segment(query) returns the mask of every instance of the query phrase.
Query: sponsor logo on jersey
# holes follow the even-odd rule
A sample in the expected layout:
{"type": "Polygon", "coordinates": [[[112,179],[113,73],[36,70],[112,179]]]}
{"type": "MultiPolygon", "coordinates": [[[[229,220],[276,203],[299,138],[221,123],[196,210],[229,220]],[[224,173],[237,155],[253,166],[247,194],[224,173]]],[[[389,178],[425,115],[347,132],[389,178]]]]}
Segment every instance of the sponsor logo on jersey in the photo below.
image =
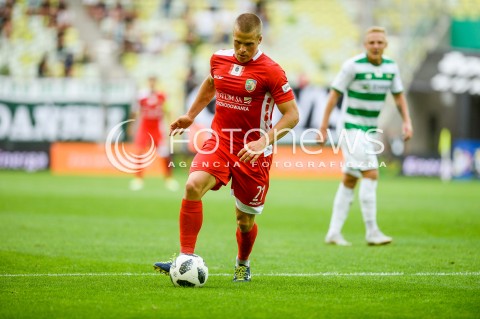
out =
{"type": "Polygon", "coordinates": [[[214,75],[214,79],[223,79],[223,76],[218,75],[214,75]]]}
{"type": "Polygon", "coordinates": [[[219,91],[217,91],[216,96],[217,100],[216,101],[216,105],[219,106],[226,107],[232,109],[244,111],[249,111],[249,109],[248,105],[252,103],[252,98],[250,97],[245,97],[237,96],[229,94],[219,91]]]}
{"type": "Polygon", "coordinates": [[[240,65],[234,64],[232,64],[232,66],[229,72],[232,75],[237,76],[241,76],[245,67],[240,65]]]}
{"type": "Polygon", "coordinates": [[[283,92],[285,93],[291,90],[291,88],[289,84],[290,83],[287,83],[283,85],[282,88],[283,92]]]}
{"type": "Polygon", "coordinates": [[[382,81],[386,83],[378,83],[372,84],[371,89],[383,93],[387,93],[388,91],[391,87],[391,82],[382,81]]]}
{"type": "Polygon", "coordinates": [[[254,91],[256,87],[257,81],[252,79],[247,79],[245,83],[245,88],[248,92],[252,92],[254,91]]]}
{"type": "Polygon", "coordinates": [[[217,100],[220,100],[232,102],[244,104],[250,104],[252,100],[252,97],[244,97],[228,94],[218,90],[216,94],[217,100]]]}

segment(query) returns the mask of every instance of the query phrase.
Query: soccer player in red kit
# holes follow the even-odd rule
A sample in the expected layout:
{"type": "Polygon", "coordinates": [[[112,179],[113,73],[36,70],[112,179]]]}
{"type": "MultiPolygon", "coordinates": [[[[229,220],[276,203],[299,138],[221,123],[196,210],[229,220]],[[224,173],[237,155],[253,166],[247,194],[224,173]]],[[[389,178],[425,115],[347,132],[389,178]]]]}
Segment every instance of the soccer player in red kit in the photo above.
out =
{"type": "MultiPolygon", "coordinates": [[[[147,94],[139,99],[139,108],[137,117],[139,118],[140,123],[136,134],[134,143],[136,148],[136,154],[143,154],[150,148],[152,143],[155,146],[164,166],[165,176],[165,182],[168,189],[175,191],[178,187],[177,181],[173,179],[172,173],[172,169],[169,165],[170,159],[168,147],[165,143],[163,136],[165,135],[163,128],[164,122],[164,116],[168,114],[166,103],[166,95],[157,89],[157,78],[152,76],[148,79],[149,85],[149,90],[147,94]]],[[[130,182],[130,190],[139,190],[143,188],[143,179],[144,173],[143,169],[138,169],[135,175],[137,176],[130,182]]]]}
{"type": "MultiPolygon", "coordinates": [[[[238,247],[234,277],[235,282],[251,281],[249,257],[258,232],[255,216],[262,212],[269,186],[269,171],[272,161],[272,144],[282,137],[298,123],[299,117],[295,98],[282,68],[259,49],[262,38],[262,22],[256,14],[246,13],[237,17],[233,30],[234,49],[217,51],[210,59],[210,74],[203,82],[196,98],[187,113],[172,123],[170,127],[171,136],[180,133],[191,125],[198,114],[216,97],[216,110],[212,125],[213,136],[206,141],[193,160],[180,210],[180,254],[193,254],[198,234],[201,228],[203,219],[202,198],[208,190],[217,190],[231,181],[232,194],[235,198],[237,227],[236,236],[238,247]],[[280,120],[272,127],[272,114],[275,103],[282,114],[280,120]]],[[[154,263],[154,268],[164,274],[168,274],[172,261],[154,263]]]]}

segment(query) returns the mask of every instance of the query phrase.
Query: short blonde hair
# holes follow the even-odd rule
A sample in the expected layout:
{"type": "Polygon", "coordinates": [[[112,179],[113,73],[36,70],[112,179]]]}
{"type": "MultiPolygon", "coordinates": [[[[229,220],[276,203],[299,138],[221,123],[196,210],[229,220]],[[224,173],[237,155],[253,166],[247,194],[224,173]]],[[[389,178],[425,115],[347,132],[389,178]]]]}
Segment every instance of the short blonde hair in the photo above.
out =
{"type": "Polygon", "coordinates": [[[384,33],[385,36],[387,36],[387,33],[386,28],[378,26],[370,26],[366,31],[365,35],[367,35],[371,33],[379,32],[380,33],[384,33]]]}
{"type": "Polygon", "coordinates": [[[262,24],[263,26],[261,19],[256,15],[252,13],[245,13],[238,16],[235,21],[235,25],[234,28],[237,28],[240,32],[245,33],[249,33],[255,31],[259,37],[262,33],[262,24]]]}

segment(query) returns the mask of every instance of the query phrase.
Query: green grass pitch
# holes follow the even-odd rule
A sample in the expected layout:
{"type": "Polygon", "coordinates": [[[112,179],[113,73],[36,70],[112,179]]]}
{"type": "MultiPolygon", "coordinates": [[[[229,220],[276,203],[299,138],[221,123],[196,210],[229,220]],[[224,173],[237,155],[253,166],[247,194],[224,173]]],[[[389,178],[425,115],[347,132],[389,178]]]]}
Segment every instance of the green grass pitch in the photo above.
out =
{"type": "MultiPolygon", "coordinates": [[[[352,247],[325,246],[323,240],[328,226],[333,198],[338,184],[337,180],[272,180],[264,213],[257,218],[259,233],[252,257],[252,283],[232,284],[233,266],[236,253],[234,203],[228,186],[204,197],[204,222],[195,251],[207,261],[210,274],[207,284],[201,289],[174,288],[168,277],[153,273],[152,263],[169,257],[178,250],[178,213],[182,192],[172,193],[165,189],[160,179],[147,178],[145,190],[135,192],[128,191],[128,177],[66,177],[40,173],[0,172],[0,318],[480,318],[480,182],[453,182],[446,184],[434,179],[380,178],[378,193],[378,221],[383,231],[395,238],[391,246],[367,247],[357,197],[344,228],[344,236],[353,243],[352,247]]],[[[186,175],[178,173],[183,183],[186,175]]]]}

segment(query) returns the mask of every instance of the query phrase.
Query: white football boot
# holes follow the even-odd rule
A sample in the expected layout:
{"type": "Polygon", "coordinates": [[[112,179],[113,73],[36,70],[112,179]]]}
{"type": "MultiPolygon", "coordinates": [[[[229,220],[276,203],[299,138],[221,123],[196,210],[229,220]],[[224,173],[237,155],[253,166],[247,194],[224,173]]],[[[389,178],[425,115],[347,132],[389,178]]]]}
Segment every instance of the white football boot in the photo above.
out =
{"type": "Polygon", "coordinates": [[[327,235],[325,239],[325,243],[330,244],[341,246],[351,246],[352,244],[344,239],[344,238],[341,233],[338,233],[334,234],[327,234],[327,235]]]}
{"type": "Polygon", "coordinates": [[[173,192],[176,192],[179,188],[179,184],[176,180],[172,178],[169,178],[165,180],[165,185],[167,189],[173,192]]]}
{"type": "Polygon", "coordinates": [[[129,188],[130,186],[130,190],[134,191],[138,191],[142,189],[143,189],[144,186],[143,179],[139,178],[135,178],[131,180],[130,183],[129,188]]]}
{"type": "Polygon", "coordinates": [[[366,238],[368,245],[384,245],[388,244],[392,242],[392,237],[387,236],[380,231],[381,230],[375,230],[377,231],[369,232],[367,233],[366,238]]]}

